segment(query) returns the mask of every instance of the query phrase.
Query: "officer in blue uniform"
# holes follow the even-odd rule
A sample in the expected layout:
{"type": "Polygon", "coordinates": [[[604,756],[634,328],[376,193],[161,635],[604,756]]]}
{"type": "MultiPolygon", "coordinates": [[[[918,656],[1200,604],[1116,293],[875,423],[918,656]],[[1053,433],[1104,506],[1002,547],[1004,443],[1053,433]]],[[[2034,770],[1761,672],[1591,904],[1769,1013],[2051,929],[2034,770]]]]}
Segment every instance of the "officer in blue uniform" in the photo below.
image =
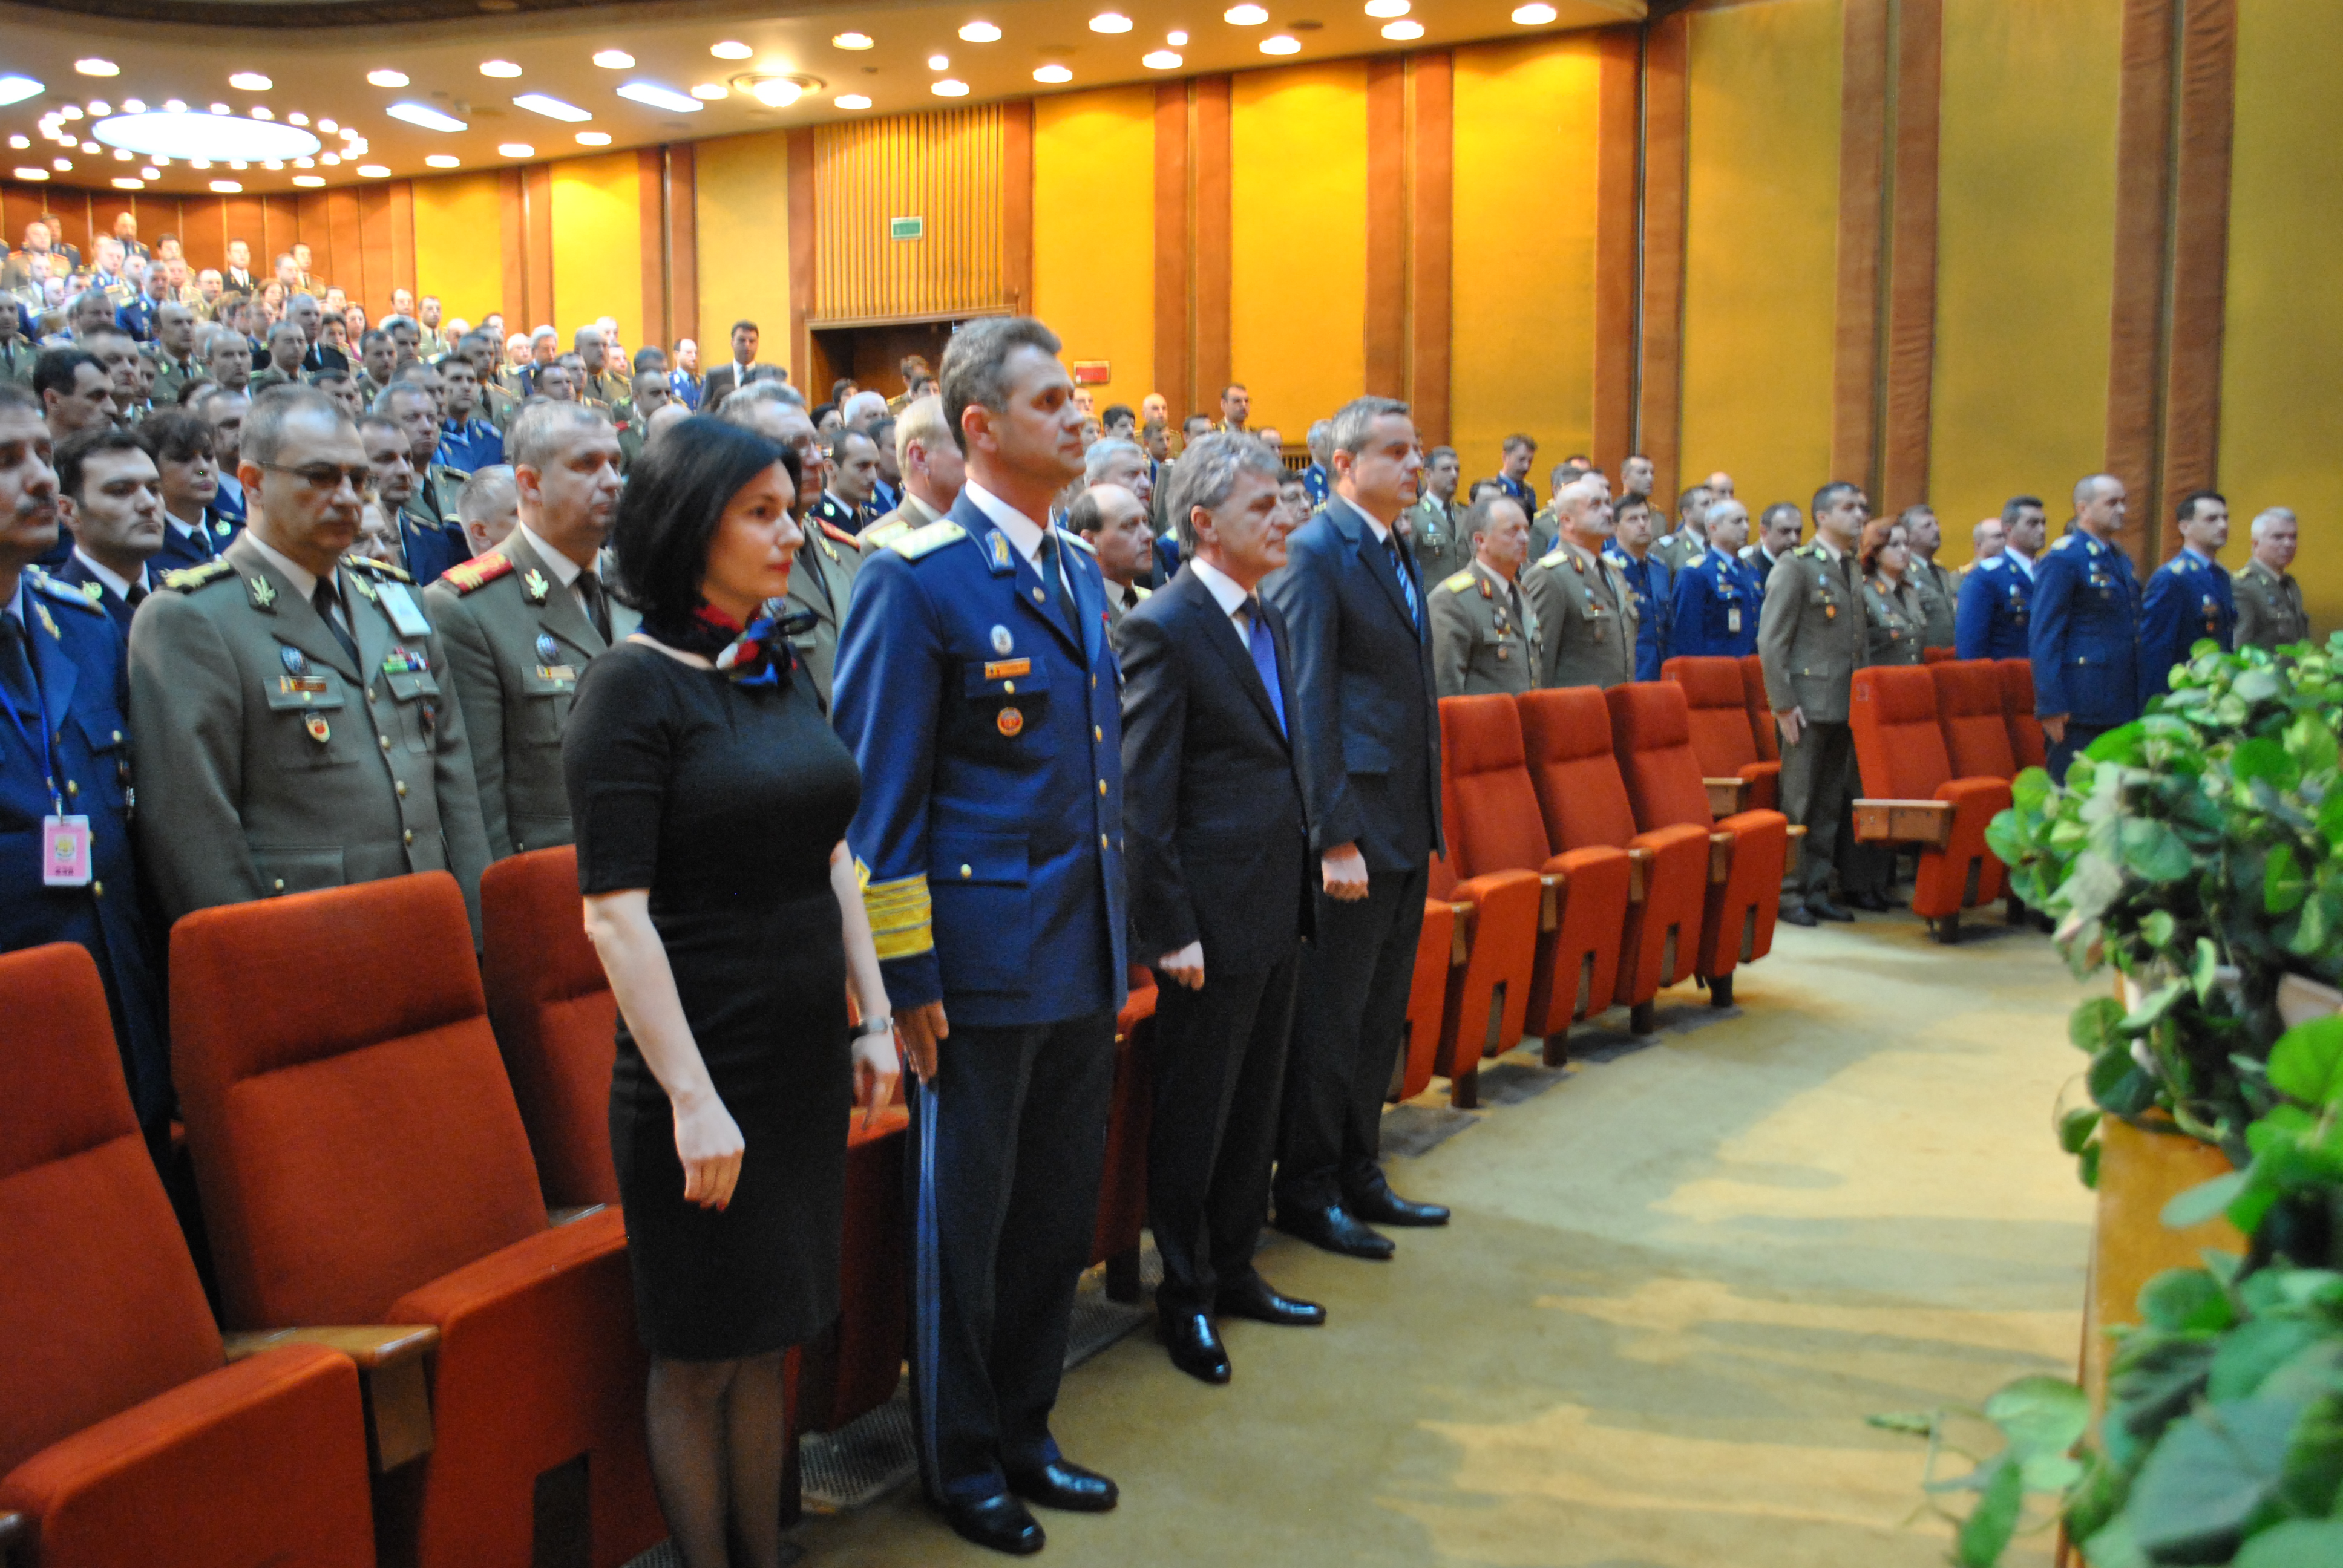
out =
{"type": "Polygon", "coordinates": [[[0,386],[0,951],[70,940],[90,951],[105,985],[134,1107],[152,1141],[166,1131],[171,1103],[165,1016],[140,898],[131,833],[124,638],[110,618],[75,588],[52,579],[30,566],[57,537],[56,477],[49,462],[51,442],[36,406],[21,387],[0,386]]]}
{"type": "Polygon", "coordinates": [[[2149,699],[2168,690],[2171,668],[2186,662],[2195,643],[2209,638],[2224,651],[2231,650],[2237,613],[2229,573],[2217,563],[2217,552],[2227,541],[2228,516],[2226,499],[2215,491],[2201,489],[2190,492],[2178,502],[2177,520],[2184,548],[2152,574],[2146,589],[2140,626],[2139,705],[2144,712],[2149,699]]]}
{"type": "Polygon", "coordinates": [[[2001,516],[2006,542],[2005,550],[1973,566],[1962,579],[1956,601],[1956,653],[1959,659],[1999,659],[2029,657],[2032,603],[2046,528],[2046,514],[2039,498],[2020,495],[2005,503],[2001,516]]]}
{"type": "Polygon", "coordinates": [[[1332,493],[1331,462],[1332,421],[1320,418],[1307,428],[1305,442],[1312,461],[1300,474],[1312,513],[1326,504],[1332,493]]]}
{"type": "Polygon", "coordinates": [[[1704,551],[1686,558],[1674,575],[1673,652],[1678,656],[1737,657],[1755,651],[1764,589],[1753,568],[1739,558],[1738,551],[1746,541],[1748,520],[1745,508],[1735,499],[1712,502],[1705,514],[1709,545],[1704,551]]]}
{"type": "Polygon", "coordinates": [[[2046,552],[2036,573],[2032,600],[2030,652],[2036,712],[2045,731],[2048,772],[2062,783],[2072,758],[2103,732],[2133,720],[2139,713],[2137,626],[2141,589],[2128,556],[2113,542],[2125,524],[2127,496],[2123,483],[2111,475],[2096,475],[2076,487],[2076,528],[2046,552]]]}
{"type": "Polygon", "coordinates": [[[1648,497],[1631,493],[1624,497],[1615,508],[1615,532],[1602,553],[1616,565],[1636,599],[1637,621],[1634,680],[1646,681],[1660,679],[1660,668],[1673,653],[1674,575],[1652,549],[1652,518],[1648,497]]]}
{"type": "Polygon", "coordinates": [[[1094,1223],[1126,965],[1118,667],[1107,635],[1105,591],[1093,558],[1045,522],[1053,496],[1082,472],[1081,423],[1053,334],[1031,318],[991,317],[962,327],[942,362],[942,400],[967,458],[967,481],[950,514],[872,552],[860,570],[834,671],[834,722],[862,768],[863,795],[847,839],[866,875],[866,902],[890,1000],[917,1076],[907,1177],[914,1220],[912,1384],[920,1468],[929,1494],[964,1537],[1005,1553],[1038,1551],[1043,1537],[1023,1502],[1092,1513],[1114,1506],[1114,1483],[1063,1459],[1050,1430],[1074,1295],[1094,1223]]]}

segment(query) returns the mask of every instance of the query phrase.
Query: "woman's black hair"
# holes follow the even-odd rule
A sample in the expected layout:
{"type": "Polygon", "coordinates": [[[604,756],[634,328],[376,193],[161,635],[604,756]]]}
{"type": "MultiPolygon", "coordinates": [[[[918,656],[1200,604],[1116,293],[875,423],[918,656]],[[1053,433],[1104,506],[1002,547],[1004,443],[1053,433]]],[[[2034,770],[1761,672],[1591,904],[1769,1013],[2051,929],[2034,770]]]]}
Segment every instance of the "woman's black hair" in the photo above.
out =
{"type": "Polygon", "coordinates": [[[631,602],[650,620],[673,623],[688,618],[699,601],[710,546],[726,509],[739,490],[777,461],[784,466],[794,487],[801,484],[801,467],[796,452],[747,428],[705,416],[691,416],[669,427],[645,446],[633,466],[617,509],[611,538],[618,573],[631,602]]]}

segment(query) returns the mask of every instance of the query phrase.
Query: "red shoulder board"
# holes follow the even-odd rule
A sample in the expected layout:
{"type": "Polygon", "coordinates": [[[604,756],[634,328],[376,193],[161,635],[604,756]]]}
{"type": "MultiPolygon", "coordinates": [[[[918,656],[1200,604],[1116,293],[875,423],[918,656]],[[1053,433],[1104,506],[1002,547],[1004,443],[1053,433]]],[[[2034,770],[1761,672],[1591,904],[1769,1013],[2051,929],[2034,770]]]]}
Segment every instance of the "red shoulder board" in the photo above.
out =
{"type": "Polygon", "coordinates": [[[819,523],[823,531],[835,542],[860,552],[863,544],[859,537],[837,527],[825,518],[819,518],[819,523]]]}
{"type": "Polygon", "coordinates": [[[467,594],[514,570],[514,565],[510,558],[500,552],[492,553],[468,560],[449,568],[441,574],[441,579],[450,584],[459,595],[467,594]]]}

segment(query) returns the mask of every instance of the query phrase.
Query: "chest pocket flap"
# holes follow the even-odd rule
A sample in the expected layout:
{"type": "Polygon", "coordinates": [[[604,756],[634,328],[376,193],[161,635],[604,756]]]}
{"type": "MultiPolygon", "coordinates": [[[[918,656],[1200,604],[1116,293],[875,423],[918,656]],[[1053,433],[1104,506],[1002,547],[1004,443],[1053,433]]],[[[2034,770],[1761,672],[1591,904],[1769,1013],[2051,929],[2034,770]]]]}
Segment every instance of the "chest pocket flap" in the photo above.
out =
{"type": "Polygon", "coordinates": [[[964,695],[970,700],[995,698],[1022,697],[1045,694],[1049,689],[1047,666],[1021,656],[982,662],[971,662],[964,667],[964,695]]]}
{"type": "Polygon", "coordinates": [[[267,678],[266,695],[268,707],[277,711],[337,710],[346,705],[345,682],[337,671],[312,667],[311,673],[299,677],[280,673],[267,678]]]}
{"type": "Polygon", "coordinates": [[[421,697],[437,697],[440,695],[440,689],[434,675],[427,669],[401,672],[385,672],[385,678],[391,695],[401,703],[412,701],[421,697]]]}

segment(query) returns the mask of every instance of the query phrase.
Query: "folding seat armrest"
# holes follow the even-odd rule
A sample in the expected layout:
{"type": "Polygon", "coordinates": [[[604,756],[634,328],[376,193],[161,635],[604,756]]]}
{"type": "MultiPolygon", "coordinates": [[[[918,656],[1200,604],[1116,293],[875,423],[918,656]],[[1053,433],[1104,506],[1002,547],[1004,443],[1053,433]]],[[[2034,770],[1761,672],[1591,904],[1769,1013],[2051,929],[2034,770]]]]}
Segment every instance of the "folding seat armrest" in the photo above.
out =
{"type": "Polygon", "coordinates": [[[1651,869],[1656,859],[1654,852],[1648,848],[1630,845],[1626,850],[1630,864],[1629,900],[1631,905],[1646,902],[1651,869]]]}
{"type": "Polygon", "coordinates": [[[598,1203],[586,1205],[549,1208],[548,1211],[548,1228],[558,1227],[575,1222],[600,1211],[608,1205],[598,1203]]]}
{"type": "Polygon", "coordinates": [[[1807,833],[1807,827],[1802,823],[1789,823],[1785,829],[1788,839],[1794,842],[1804,839],[1807,833]]]}
{"type": "Polygon", "coordinates": [[[1735,839],[1732,832],[1714,832],[1710,834],[1710,849],[1708,871],[1708,881],[1713,885],[1722,885],[1729,881],[1735,839]]]}
{"type": "Polygon", "coordinates": [[[345,1354],[357,1365],[366,1412],[369,1456],[377,1473],[385,1473],[432,1452],[434,1439],[428,1393],[427,1360],[441,1337],[437,1326],[410,1324],[313,1327],[234,1333],[225,1336],[226,1359],[232,1362],[287,1344],[313,1344],[345,1354]]]}
{"type": "Polygon", "coordinates": [[[1858,842],[1916,843],[1925,848],[1944,849],[1949,842],[1955,809],[1952,802],[1930,799],[1857,799],[1853,809],[1855,838],[1858,842]]]}
{"type": "Polygon", "coordinates": [[[1541,935],[1551,933],[1559,929],[1564,905],[1567,899],[1567,877],[1560,872],[1544,872],[1540,874],[1542,886],[1539,928],[1541,935]]]}
{"type": "Polygon", "coordinates": [[[1468,902],[1453,901],[1450,905],[1453,919],[1450,960],[1451,968],[1461,968],[1470,960],[1471,933],[1478,906],[1468,902]]]}
{"type": "Polygon", "coordinates": [[[1738,777],[1707,777],[1703,779],[1708,794],[1713,815],[1719,819],[1736,814],[1746,808],[1751,780],[1738,777]]]}

